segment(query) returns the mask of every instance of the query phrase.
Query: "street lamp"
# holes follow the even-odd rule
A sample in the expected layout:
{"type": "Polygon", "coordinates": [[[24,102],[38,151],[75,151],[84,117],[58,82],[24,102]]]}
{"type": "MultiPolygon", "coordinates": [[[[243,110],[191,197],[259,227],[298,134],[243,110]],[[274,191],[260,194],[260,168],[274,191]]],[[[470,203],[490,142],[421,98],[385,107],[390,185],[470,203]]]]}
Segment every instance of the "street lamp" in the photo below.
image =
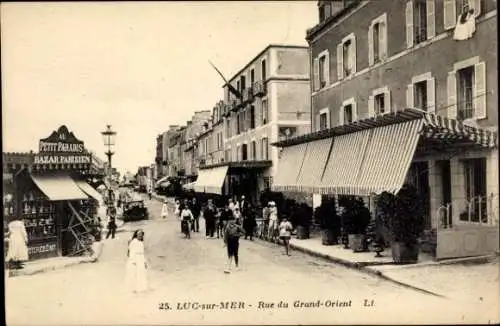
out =
{"type": "Polygon", "coordinates": [[[107,148],[107,152],[105,152],[106,157],[107,155],[108,161],[108,170],[109,190],[108,188],[109,194],[109,201],[110,199],[112,204],[113,203],[113,199],[112,195],[113,195],[111,187],[111,179],[112,171],[111,158],[114,153],[112,150],[115,145],[115,142],[116,132],[111,130],[111,125],[107,125],[107,129],[105,131],[101,132],[103,138],[104,144],[107,148]]]}

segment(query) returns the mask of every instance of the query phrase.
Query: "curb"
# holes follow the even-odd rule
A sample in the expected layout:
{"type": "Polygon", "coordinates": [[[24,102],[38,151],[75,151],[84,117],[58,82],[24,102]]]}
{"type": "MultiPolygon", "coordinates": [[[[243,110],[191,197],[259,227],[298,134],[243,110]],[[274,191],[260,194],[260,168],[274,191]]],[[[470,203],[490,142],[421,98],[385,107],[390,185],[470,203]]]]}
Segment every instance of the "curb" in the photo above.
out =
{"type": "Polygon", "coordinates": [[[342,259],[325,254],[324,254],[305,248],[290,243],[290,247],[298,251],[300,251],[309,255],[327,260],[331,262],[345,266],[351,269],[354,269],[369,275],[375,276],[384,280],[389,281],[395,284],[421,292],[427,294],[439,297],[446,298],[446,296],[437,293],[418,287],[405,283],[396,280],[387,276],[380,271],[374,270],[369,268],[365,266],[361,263],[353,262],[342,259]]]}
{"type": "Polygon", "coordinates": [[[9,278],[14,277],[25,276],[29,276],[37,274],[44,273],[55,270],[67,268],[69,267],[91,262],[87,257],[86,259],[82,259],[77,261],[71,262],[61,265],[49,266],[32,270],[31,271],[27,270],[8,270],[8,276],[9,278]]]}

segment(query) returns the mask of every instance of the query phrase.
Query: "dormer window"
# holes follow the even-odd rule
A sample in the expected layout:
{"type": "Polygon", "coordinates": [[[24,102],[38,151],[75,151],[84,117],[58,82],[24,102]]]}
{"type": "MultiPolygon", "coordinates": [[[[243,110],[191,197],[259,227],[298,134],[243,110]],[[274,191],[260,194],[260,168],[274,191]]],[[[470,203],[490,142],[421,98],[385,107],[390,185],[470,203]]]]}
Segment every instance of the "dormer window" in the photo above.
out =
{"type": "Polygon", "coordinates": [[[331,3],[328,1],[323,1],[319,3],[319,21],[322,22],[331,16],[332,12],[331,3]]]}

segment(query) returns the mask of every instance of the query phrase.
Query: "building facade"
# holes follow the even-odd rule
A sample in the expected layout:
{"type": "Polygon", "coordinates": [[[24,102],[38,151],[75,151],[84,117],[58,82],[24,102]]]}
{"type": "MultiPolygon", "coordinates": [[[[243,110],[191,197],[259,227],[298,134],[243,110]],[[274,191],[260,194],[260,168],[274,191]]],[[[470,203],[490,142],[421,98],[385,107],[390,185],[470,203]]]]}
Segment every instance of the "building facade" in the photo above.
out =
{"type": "Polygon", "coordinates": [[[158,171],[157,176],[155,177],[159,178],[163,177],[163,167],[166,162],[166,157],[164,157],[164,153],[163,149],[164,147],[163,142],[164,138],[163,134],[159,134],[156,138],[156,150],[155,163],[156,169],[154,170],[158,171]]]}
{"type": "Polygon", "coordinates": [[[298,177],[293,181],[281,179],[277,188],[307,190],[314,192],[373,196],[375,187],[380,191],[397,191],[403,182],[414,184],[424,200],[427,213],[425,228],[435,244],[433,249],[438,259],[479,254],[498,248],[498,232],[495,226],[498,222],[498,132],[497,35],[496,0],[418,0],[400,1],[382,0],[377,1],[318,1],[320,22],[306,33],[309,44],[312,86],[311,92],[312,136],[299,141],[278,144],[289,152],[293,149],[302,153],[303,165],[307,165],[307,152],[317,145],[351,159],[351,165],[360,164],[358,178],[347,185],[347,175],[342,178],[335,174],[342,170],[340,157],[335,164],[327,154],[321,167],[323,174],[312,181],[320,187],[313,187],[310,179],[304,184],[298,184],[304,172],[297,171],[298,177]],[[344,138],[350,153],[343,153],[326,137],[321,145],[320,133],[328,134],[339,143],[344,138]],[[395,138],[413,139],[411,143],[397,145],[381,135],[382,131],[395,138]],[[399,173],[399,179],[391,184],[381,176],[399,173]],[[390,153],[391,158],[377,157],[376,148],[383,153],[390,153]],[[383,169],[393,159],[394,172],[383,169]],[[401,129],[395,129],[397,118],[401,129]],[[361,156],[353,156],[358,149],[361,156]],[[413,126],[418,132],[408,131],[413,126]]]}

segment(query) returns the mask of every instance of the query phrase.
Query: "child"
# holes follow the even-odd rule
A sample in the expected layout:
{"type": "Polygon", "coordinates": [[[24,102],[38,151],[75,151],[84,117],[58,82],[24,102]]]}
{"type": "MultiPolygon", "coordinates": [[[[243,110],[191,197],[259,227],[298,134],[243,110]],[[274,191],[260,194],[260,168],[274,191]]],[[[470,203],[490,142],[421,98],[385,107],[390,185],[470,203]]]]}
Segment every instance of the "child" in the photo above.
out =
{"type": "Polygon", "coordinates": [[[289,243],[291,236],[291,232],[293,228],[292,224],[287,220],[286,215],[282,220],[279,226],[279,233],[280,239],[282,239],[284,243],[285,247],[285,254],[290,257],[289,250],[289,243]]]}
{"type": "Polygon", "coordinates": [[[243,229],[240,225],[236,223],[233,215],[227,223],[224,234],[224,242],[227,247],[228,260],[227,265],[224,271],[226,273],[230,273],[231,269],[231,263],[234,256],[234,259],[236,270],[238,270],[239,256],[238,258],[239,242],[239,237],[245,233],[243,229]]]}

